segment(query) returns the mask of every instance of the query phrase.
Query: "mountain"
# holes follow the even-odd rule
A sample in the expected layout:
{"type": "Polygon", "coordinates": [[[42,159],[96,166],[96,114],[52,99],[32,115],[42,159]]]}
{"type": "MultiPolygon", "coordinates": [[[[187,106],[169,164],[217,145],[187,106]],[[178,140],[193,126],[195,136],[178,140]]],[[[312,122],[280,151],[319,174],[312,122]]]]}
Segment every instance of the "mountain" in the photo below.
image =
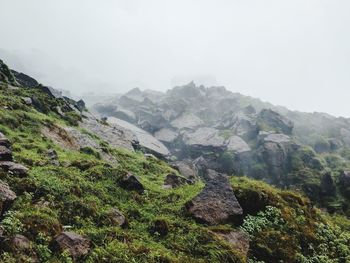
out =
{"type": "Polygon", "coordinates": [[[230,92],[223,87],[211,87],[197,86],[192,82],[186,85],[175,87],[165,93],[159,93],[155,95],[150,91],[142,91],[136,88],[123,95],[106,102],[95,104],[93,108],[102,116],[107,117],[117,123],[116,118],[129,122],[143,129],[160,141],[169,149],[170,154],[169,158],[178,162],[194,163],[200,158],[204,159],[209,168],[228,174],[243,175],[264,181],[275,186],[302,191],[317,204],[332,213],[336,212],[350,215],[349,204],[350,190],[349,185],[343,185],[344,174],[350,169],[350,120],[345,118],[338,118],[322,113],[306,113],[291,111],[285,108],[272,105],[253,98],[230,92]]]}
{"type": "MultiPolygon", "coordinates": [[[[136,89],[116,99],[117,105],[100,105],[95,109],[108,109],[118,106],[113,118],[100,118],[91,113],[82,100],[74,101],[53,88],[40,84],[28,75],[11,70],[0,60],[0,262],[9,262],[346,262],[350,260],[350,221],[344,214],[349,210],[336,208],[332,215],[314,205],[324,207],[320,201],[311,201],[301,192],[281,189],[245,176],[237,176],[243,174],[255,177],[248,164],[252,160],[258,160],[264,180],[280,186],[276,176],[287,185],[284,176],[290,167],[262,167],[285,159],[280,156],[294,156],[290,162],[299,164],[290,171],[308,171],[317,188],[318,181],[312,176],[332,167],[325,163],[327,153],[318,154],[297,141],[291,121],[273,110],[257,110],[258,105],[236,104],[240,97],[221,88],[207,88],[191,85],[176,88],[164,94],[136,89]],[[239,114],[238,123],[230,118],[233,113],[239,114]],[[233,171],[235,175],[227,176],[228,171],[233,171]],[[259,154],[266,159],[259,160],[259,154]]],[[[326,196],[333,192],[335,201],[345,198],[350,174],[345,170],[336,178],[336,167],[322,177],[322,188],[326,196]]],[[[339,149],[331,154],[340,158],[337,151],[347,147],[343,143],[339,149]]]]}

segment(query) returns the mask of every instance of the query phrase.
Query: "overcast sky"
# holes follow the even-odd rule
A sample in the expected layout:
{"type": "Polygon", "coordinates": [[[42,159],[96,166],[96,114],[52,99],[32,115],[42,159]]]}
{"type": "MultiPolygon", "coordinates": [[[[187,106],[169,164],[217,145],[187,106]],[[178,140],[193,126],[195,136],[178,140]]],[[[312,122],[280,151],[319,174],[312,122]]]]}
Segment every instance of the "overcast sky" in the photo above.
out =
{"type": "Polygon", "coordinates": [[[0,55],[9,65],[34,76],[43,83],[78,94],[89,91],[121,93],[137,86],[143,89],[166,90],[172,86],[192,79],[210,85],[225,85],[228,89],[301,111],[320,111],[350,117],[350,0],[255,0],[64,0],[0,0],[0,55]]]}

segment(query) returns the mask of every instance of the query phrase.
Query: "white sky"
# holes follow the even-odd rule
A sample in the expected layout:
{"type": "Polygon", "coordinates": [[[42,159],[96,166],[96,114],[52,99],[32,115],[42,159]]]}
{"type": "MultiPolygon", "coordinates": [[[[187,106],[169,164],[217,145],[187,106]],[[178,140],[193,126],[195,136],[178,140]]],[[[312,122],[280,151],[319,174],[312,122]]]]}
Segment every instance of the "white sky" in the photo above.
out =
{"type": "Polygon", "coordinates": [[[320,111],[350,117],[350,1],[345,0],[173,0],[5,0],[0,0],[0,57],[11,66],[30,74],[46,84],[75,93],[90,91],[120,93],[137,86],[143,89],[167,90],[173,84],[192,79],[226,86],[228,89],[293,109],[305,111],[320,111]]]}

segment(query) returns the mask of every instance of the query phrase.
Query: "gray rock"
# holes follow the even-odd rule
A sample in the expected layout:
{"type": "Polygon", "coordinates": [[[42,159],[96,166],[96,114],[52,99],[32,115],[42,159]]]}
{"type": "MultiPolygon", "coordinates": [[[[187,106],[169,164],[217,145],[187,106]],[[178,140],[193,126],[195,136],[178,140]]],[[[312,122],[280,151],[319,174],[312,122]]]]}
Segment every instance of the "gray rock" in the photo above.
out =
{"type": "Polygon", "coordinates": [[[122,120],[115,118],[112,117],[107,120],[111,125],[113,127],[121,127],[128,132],[133,135],[133,146],[147,152],[151,153],[158,157],[163,158],[164,158],[168,157],[170,153],[166,146],[150,134],[147,132],[139,128],[132,124],[122,120]]]}
{"type": "Polygon", "coordinates": [[[198,180],[198,172],[195,166],[191,160],[181,160],[183,161],[178,161],[172,164],[173,167],[178,170],[181,175],[192,182],[194,182],[198,180]]]}
{"type": "Polygon", "coordinates": [[[238,136],[232,136],[231,138],[230,136],[229,142],[227,145],[227,150],[236,153],[242,153],[251,151],[251,149],[249,145],[241,138],[238,136]]]}
{"type": "Polygon", "coordinates": [[[123,227],[127,225],[128,224],[126,219],[122,212],[118,209],[116,208],[112,208],[108,211],[107,216],[107,218],[110,224],[123,227]]]}
{"type": "Polygon", "coordinates": [[[11,149],[5,146],[0,145],[0,161],[11,161],[13,160],[12,153],[11,149]]]}
{"type": "Polygon", "coordinates": [[[186,208],[189,214],[193,216],[198,222],[210,225],[215,225],[229,223],[236,223],[241,222],[243,211],[235,196],[227,176],[219,174],[209,169],[207,178],[213,178],[207,181],[205,187],[200,194],[187,203],[186,204],[186,208]]]}
{"type": "Polygon", "coordinates": [[[17,197],[15,193],[11,190],[7,183],[4,182],[0,180],[0,215],[2,215],[11,205],[16,198],[17,197]]]}
{"type": "Polygon", "coordinates": [[[174,142],[176,138],[178,138],[179,135],[178,132],[176,132],[170,129],[166,128],[162,128],[162,129],[156,132],[155,131],[154,137],[158,140],[163,142],[170,143],[174,142]]]}
{"type": "Polygon", "coordinates": [[[185,184],[191,184],[191,181],[183,177],[179,176],[174,173],[171,173],[167,175],[164,182],[164,188],[175,188],[185,184]]]}
{"type": "Polygon", "coordinates": [[[258,119],[273,129],[286,134],[291,134],[294,126],[293,122],[288,119],[280,114],[270,109],[263,109],[259,114],[258,119]]]}
{"type": "Polygon", "coordinates": [[[29,97],[23,97],[21,98],[24,103],[29,106],[33,104],[31,103],[33,103],[31,98],[29,97]]]}
{"type": "Polygon", "coordinates": [[[11,71],[17,82],[20,86],[27,88],[34,88],[38,86],[39,84],[35,79],[23,73],[20,73],[14,70],[11,70],[11,71]]]}
{"type": "Polygon", "coordinates": [[[55,237],[52,243],[51,244],[52,249],[57,252],[62,253],[63,251],[67,251],[71,257],[76,260],[85,255],[89,253],[90,249],[90,240],[78,234],[71,232],[62,232],[62,233],[55,237]]]}
{"type": "Polygon", "coordinates": [[[196,132],[190,133],[189,132],[184,134],[184,141],[187,145],[192,146],[206,147],[222,149],[222,150],[226,148],[226,140],[221,136],[220,135],[218,130],[212,128],[204,127],[205,128],[200,128],[195,131],[196,132]]]}
{"type": "Polygon", "coordinates": [[[11,173],[12,174],[20,177],[24,177],[28,175],[28,168],[20,164],[9,161],[0,161],[0,168],[6,171],[11,173]]]}
{"type": "Polygon", "coordinates": [[[179,129],[183,129],[185,128],[190,129],[194,129],[204,124],[202,120],[198,117],[195,115],[191,113],[188,114],[184,113],[179,117],[174,120],[170,123],[172,127],[179,129]]]}

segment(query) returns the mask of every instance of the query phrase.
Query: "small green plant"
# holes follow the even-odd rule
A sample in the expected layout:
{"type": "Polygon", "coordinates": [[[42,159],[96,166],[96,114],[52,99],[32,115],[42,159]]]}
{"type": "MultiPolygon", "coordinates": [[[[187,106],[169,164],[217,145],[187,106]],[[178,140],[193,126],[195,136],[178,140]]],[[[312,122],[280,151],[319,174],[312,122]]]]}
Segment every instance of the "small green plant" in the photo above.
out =
{"type": "Polygon", "coordinates": [[[2,224],[4,228],[5,233],[10,236],[20,233],[23,231],[23,226],[22,222],[18,219],[17,214],[17,213],[12,211],[8,211],[5,215],[3,221],[2,219],[2,224]]]}

